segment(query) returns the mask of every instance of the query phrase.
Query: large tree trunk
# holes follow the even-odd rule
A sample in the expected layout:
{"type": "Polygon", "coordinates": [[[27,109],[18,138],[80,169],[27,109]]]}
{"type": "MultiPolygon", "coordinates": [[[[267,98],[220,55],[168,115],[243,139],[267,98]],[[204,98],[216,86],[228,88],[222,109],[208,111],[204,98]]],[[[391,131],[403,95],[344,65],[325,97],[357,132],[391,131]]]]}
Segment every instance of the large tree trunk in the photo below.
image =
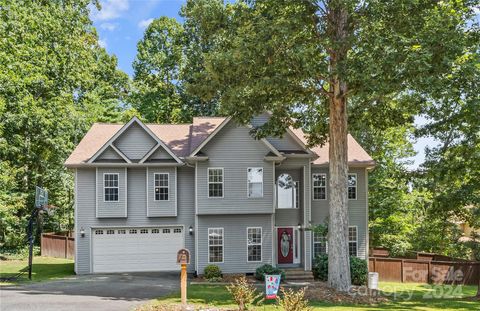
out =
{"type": "Polygon", "coordinates": [[[330,17],[332,40],[337,43],[337,48],[330,53],[330,69],[332,73],[332,79],[330,83],[330,90],[331,94],[329,106],[329,169],[330,173],[329,190],[330,197],[329,208],[328,242],[329,246],[328,271],[328,285],[340,291],[348,291],[351,285],[348,245],[348,209],[347,186],[348,167],[347,122],[347,100],[346,96],[347,86],[338,73],[338,64],[347,58],[346,38],[347,34],[347,13],[343,7],[332,8],[330,17]]]}

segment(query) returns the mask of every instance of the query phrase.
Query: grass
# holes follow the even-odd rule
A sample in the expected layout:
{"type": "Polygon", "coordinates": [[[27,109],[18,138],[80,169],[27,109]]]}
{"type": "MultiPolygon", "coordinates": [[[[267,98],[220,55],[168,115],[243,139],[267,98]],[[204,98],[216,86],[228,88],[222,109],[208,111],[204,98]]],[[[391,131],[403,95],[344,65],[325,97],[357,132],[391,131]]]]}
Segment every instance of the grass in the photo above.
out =
{"type": "MultiPolygon", "coordinates": [[[[32,281],[42,281],[56,279],[74,275],[74,267],[73,260],[47,257],[34,257],[33,261],[32,276],[32,281]]],[[[28,259],[24,259],[20,260],[4,260],[0,261],[0,277],[10,277],[25,269],[28,267],[28,259]]],[[[0,282],[0,285],[7,285],[16,284],[24,282],[29,282],[28,277],[28,272],[21,276],[19,280],[11,282],[0,282]]]]}
{"type": "MultiPolygon", "coordinates": [[[[385,296],[390,297],[391,301],[387,303],[376,305],[367,305],[335,304],[315,301],[311,301],[310,304],[313,310],[337,310],[341,311],[352,310],[366,311],[385,310],[415,310],[420,311],[443,310],[480,310],[480,302],[471,301],[462,298],[473,296],[476,294],[477,286],[456,286],[442,285],[436,286],[424,284],[403,283],[380,283],[380,289],[385,296]]],[[[207,305],[221,307],[235,307],[234,303],[224,286],[216,285],[205,285],[190,285],[188,289],[188,303],[202,306],[207,305]]],[[[152,304],[171,304],[180,302],[179,293],[173,295],[157,299],[152,304]]],[[[253,310],[278,311],[273,301],[272,301],[263,306],[260,306],[253,310]]]]}

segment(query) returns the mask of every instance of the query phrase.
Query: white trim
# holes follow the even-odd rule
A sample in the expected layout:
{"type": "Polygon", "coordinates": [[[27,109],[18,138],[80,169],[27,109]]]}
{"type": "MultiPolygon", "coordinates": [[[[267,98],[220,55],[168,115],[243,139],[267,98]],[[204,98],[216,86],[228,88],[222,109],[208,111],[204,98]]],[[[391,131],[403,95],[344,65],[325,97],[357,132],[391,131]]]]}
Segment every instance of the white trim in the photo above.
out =
{"type": "Polygon", "coordinates": [[[208,167],[207,170],[207,197],[210,199],[220,199],[224,198],[225,194],[225,177],[224,168],[222,167],[208,167]],[[219,184],[219,182],[210,182],[209,177],[209,171],[212,170],[218,170],[219,168],[222,172],[222,183],[221,181],[222,187],[222,197],[218,196],[211,197],[210,195],[209,186],[211,183],[214,184],[219,184]]]}
{"type": "Polygon", "coordinates": [[[95,208],[96,218],[98,218],[98,168],[95,168],[95,199],[96,197],[95,204],[95,208]]]}
{"type": "MultiPolygon", "coordinates": [[[[154,152],[156,152],[159,148],[160,147],[164,147],[159,143],[157,143],[140,161],[138,163],[142,164],[152,156],[154,152]]],[[[163,148],[166,152],[170,154],[165,148],[163,148]]]]}
{"type": "MultiPolygon", "coordinates": [[[[247,167],[247,198],[252,199],[263,198],[264,196],[264,168],[262,167],[247,167]],[[261,183],[261,195],[259,196],[250,196],[249,186],[251,182],[250,182],[248,177],[249,171],[250,170],[255,170],[257,169],[261,169],[262,180],[261,183]]],[[[259,184],[257,183],[252,183],[255,184],[259,184]]]]}
{"type": "Polygon", "coordinates": [[[195,154],[201,150],[219,131],[231,120],[231,117],[228,117],[224,119],[224,120],[201,144],[190,154],[190,157],[195,156],[195,154]]]}
{"type": "Polygon", "coordinates": [[[311,174],[312,178],[311,180],[312,182],[312,200],[315,201],[323,201],[327,200],[327,194],[328,190],[327,186],[328,182],[327,177],[327,173],[313,173],[311,174]],[[316,175],[321,175],[325,176],[325,186],[315,186],[315,182],[314,177],[316,175]],[[315,199],[315,188],[325,188],[325,198],[323,199],[315,199]]]}
{"type": "Polygon", "coordinates": [[[277,244],[275,243],[276,239],[275,220],[275,216],[273,213],[271,216],[271,223],[272,241],[271,253],[272,259],[271,265],[276,266],[276,246],[277,244]]]}
{"type": "MultiPolygon", "coordinates": [[[[303,211],[304,215],[303,219],[301,223],[303,228],[307,227],[305,226],[307,222],[307,199],[311,198],[307,194],[306,190],[308,181],[310,177],[310,175],[305,165],[303,167],[304,188],[303,197],[304,204],[303,211]]],[[[303,236],[304,240],[303,242],[304,252],[304,270],[307,271],[307,232],[304,230],[303,236]]],[[[297,191],[301,190],[299,186],[297,191]]],[[[300,205],[299,203],[299,207],[300,209],[300,205]]]]}
{"type": "Polygon", "coordinates": [[[146,193],[146,214],[148,218],[149,216],[149,169],[147,166],[146,171],[146,187],[145,185],[146,193]]]}
{"type": "Polygon", "coordinates": [[[350,200],[357,200],[358,198],[358,178],[357,173],[348,173],[347,178],[347,199],[350,200]],[[355,175],[355,198],[353,199],[348,198],[348,188],[350,188],[349,184],[348,186],[348,181],[349,175],[355,175]]]}
{"type": "Polygon", "coordinates": [[[179,216],[178,215],[178,202],[177,198],[178,194],[178,171],[176,166],[175,168],[175,186],[174,191],[175,195],[174,200],[175,198],[175,217],[179,216]]]}
{"type": "Polygon", "coordinates": [[[109,146],[113,145],[113,142],[124,132],[131,126],[134,122],[141,126],[155,141],[159,144],[179,163],[183,163],[163,142],[145,125],[135,116],[128,122],[118,131],[86,162],[91,163],[109,146]]]}
{"type": "Polygon", "coordinates": [[[103,192],[102,190],[103,203],[116,203],[120,202],[120,180],[119,173],[104,172],[103,175],[103,179],[102,186],[103,192]],[[106,188],[113,189],[117,188],[117,200],[112,200],[106,201],[105,198],[105,192],[106,188]],[[109,187],[105,187],[105,176],[108,175],[116,175],[117,177],[117,185],[116,187],[110,186],[109,187]]]}
{"type": "MultiPolygon", "coordinates": [[[[355,228],[355,232],[356,234],[355,238],[356,248],[356,254],[353,256],[358,257],[358,250],[359,246],[358,239],[358,227],[359,226],[355,225],[350,226],[349,224],[348,229],[348,248],[350,244],[350,243],[354,241],[350,241],[350,228],[355,228]]],[[[348,250],[349,256],[351,256],[349,251],[349,247],[348,250]]]]}
{"type": "Polygon", "coordinates": [[[195,173],[194,177],[195,179],[194,183],[195,201],[194,199],[195,209],[194,230],[193,234],[195,234],[194,238],[195,248],[195,270],[197,274],[199,273],[198,268],[198,257],[199,259],[198,250],[198,232],[199,234],[198,225],[198,197],[197,199],[198,193],[198,189],[197,191],[198,185],[198,164],[199,163],[195,162],[195,173]]]}
{"type": "MultiPolygon", "coordinates": [[[[210,264],[215,264],[224,263],[225,253],[225,235],[224,228],[222,227],[211,227],[207,228],[207,245],[208,249],[207,256],[207,262],[210,264]],[[217,230],[220,229],[222,230],[222,261],[220,262],[210,262],[210,242],[209,238],[210,234],[210,230],[217,230]]],[[[214,246],[220,246],[218,245],[211,245],[214,246]]]]}
{"type": "Polygon", "coordinates": [[[78,182],[78,171],[79,170],[75,169],[74,178],[74,228],[76,243],[74,243],[74,252],[75,256],[74,261],[74,270],[75,274],[78,274],[78,247],[77,245],[80,239],[82,238],[79,231],[80,229],[78,225],[78,204],[77,200],[78,182]]]}
{"type": "Polygon", "coordinates": [[[276,169],[275,162],[272,162],[272,187],[273,199],[272,210],[272,214],[275,214],[275,212],[277,204],[277,195],[276,190],[277,192],[276,177],[275,179],[276,172],[275,167],[276,169]]]}
{"type": "Polygon", "coordinates": [[[263,228],[261,227],[248,227],[246,228],[247,240],[247,263],[259,263],[263,262],[263,228]],[[260,261],[252,261],[248,259],[249,254],[249,250],[248,247],[251,246],[257,246],[260,245],[260,261]],[[257,243],[249,244],[249,239],[248,241],[249,233],[249,229],[260,229],[260,243],[257,243]]]}
{"type": "Polygon", "coordinates": [[[113,144],[111,144],[110,147],[121,157],[128,163],[132,163],[128,157],[126,157],[126,155],[122,152],[113,144]]]}
{"type": "Polygon", "coordinates": [[[366,233],[365,250],[364,259],[368,259],[369,253],[369,228],[368,224],[369,216],[368,191],[368,171],[369,170],[365,169],[365,185],[366,195],[365,193],[366,201],[366,208],[365,227],[366,233]]]}
{"type": "Polygon", "coordinates": [[[153,183],[153,196],[154,202],[169,202],[170,200],[170,193],[171,195],[170,188],[170,176],[169,172],[154,172],[153,175],[154,176],[153,183]],[[156,197],[156,191],[155,191],[157,187],[155,183],[156,181],[156,175],[164,175],[166,174],[167,176],[167,187],[162,186],[164,187],[159,186],[158,188],[167,188],[168,192],[168,199],[166,200],[157,200],[156,197]]]}
{"type": "Polygon", "coordinates": [[[125,204],[125,219],[128,215],[128,183],[128,178],[127,169],[125,166],[125,173],[124,171],[125,179],[125,192],[124,196],[125,204]]]}

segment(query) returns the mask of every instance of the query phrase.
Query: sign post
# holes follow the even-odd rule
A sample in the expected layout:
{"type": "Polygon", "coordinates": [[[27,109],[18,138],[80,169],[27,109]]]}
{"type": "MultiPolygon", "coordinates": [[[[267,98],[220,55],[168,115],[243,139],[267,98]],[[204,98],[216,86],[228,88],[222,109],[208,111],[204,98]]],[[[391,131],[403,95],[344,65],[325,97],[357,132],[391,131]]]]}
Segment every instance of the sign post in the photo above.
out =
{"type": "Polygon", "coordinates": [[[187,266],[190,262],[190,253],[188,249],[180,249],[177,253],[177,264],[181,264],[181,274],[180,278],[181,290],[181,304],[185,306],[187,302],[187,266]]]}

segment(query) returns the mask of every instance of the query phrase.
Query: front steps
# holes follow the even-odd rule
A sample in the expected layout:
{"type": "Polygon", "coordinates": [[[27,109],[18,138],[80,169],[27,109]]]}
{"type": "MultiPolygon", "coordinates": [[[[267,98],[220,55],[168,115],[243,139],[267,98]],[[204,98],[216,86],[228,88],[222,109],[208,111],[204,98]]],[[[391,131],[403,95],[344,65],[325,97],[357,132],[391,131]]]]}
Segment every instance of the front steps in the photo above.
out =
{"type": "Polygon", "coordinates": [[[314,280],[313,274],[312,271],[306,271],[302,268],[286,268],[285,270],[284,268],[285,274],[285,278],[287,282],[293,281],[308,282],[313,282],[314,280]]]}

